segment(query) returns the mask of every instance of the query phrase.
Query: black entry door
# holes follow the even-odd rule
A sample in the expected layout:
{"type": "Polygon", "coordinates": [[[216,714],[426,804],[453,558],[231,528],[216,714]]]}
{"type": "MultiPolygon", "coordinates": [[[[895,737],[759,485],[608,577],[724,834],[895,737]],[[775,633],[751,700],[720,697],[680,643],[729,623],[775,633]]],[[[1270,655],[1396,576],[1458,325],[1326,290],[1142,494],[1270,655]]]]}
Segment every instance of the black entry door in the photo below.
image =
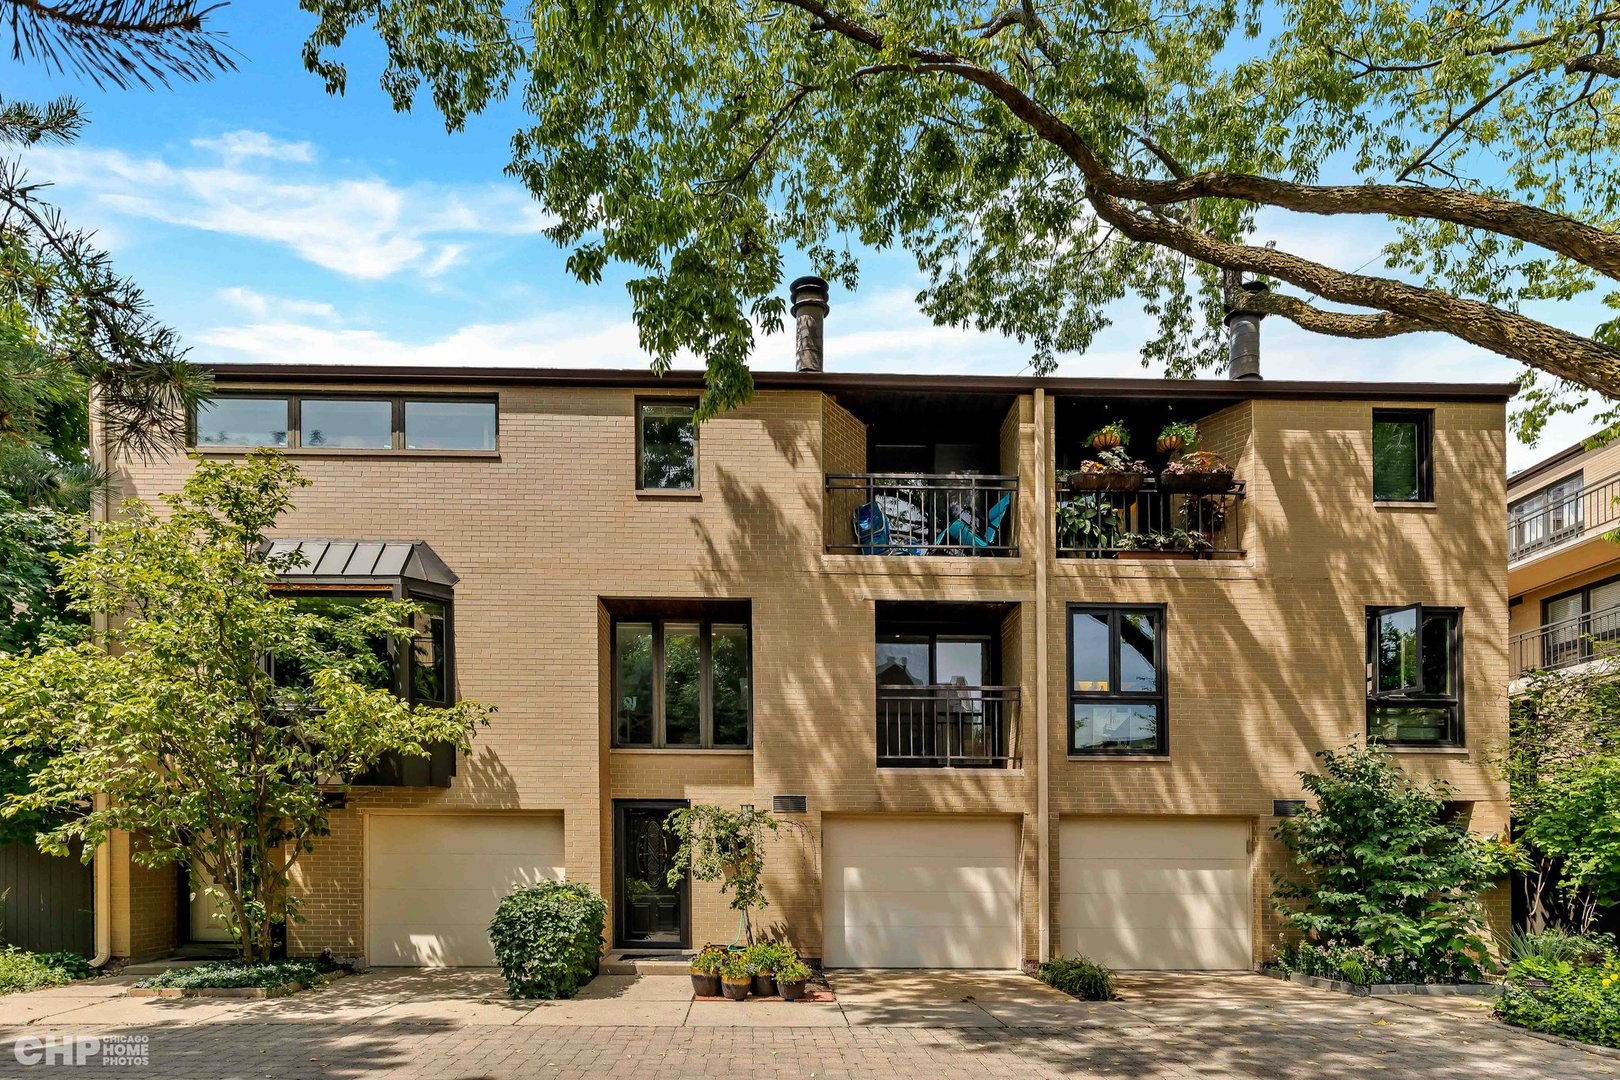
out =
{"type": "Polygon", "coordinates": [[[677,948],[687,947],[687,890],[685,881],[671,889],[667,876],[676,841],[663,827],[669,814],[685,804],[669,802],[649,803],[618,803],[615,868],[619,944],[624,947],[677,948]]]}

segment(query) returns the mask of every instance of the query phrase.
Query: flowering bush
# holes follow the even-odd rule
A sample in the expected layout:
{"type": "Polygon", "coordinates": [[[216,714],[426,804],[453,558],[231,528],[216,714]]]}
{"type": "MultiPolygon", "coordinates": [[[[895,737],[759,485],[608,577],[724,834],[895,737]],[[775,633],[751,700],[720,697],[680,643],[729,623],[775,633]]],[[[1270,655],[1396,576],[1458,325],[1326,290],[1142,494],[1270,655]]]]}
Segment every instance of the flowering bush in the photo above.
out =
{"type": "Polygon", "coordinates": [[[1620,961],[1610,958],[1599,966],[1578,966],[1566,960],[1533,959],[1511,965],[1504,993],[1496,1000],[1495,1015],[1505,1022],[1530,1029],[1598,1045],[1620,1048],[1620,961]]]}
{"type": "Polygon", "coordinates": [[[1124,449],[1118,447],[1099,450],[1094,460],[1086,460],[1081,463],[1078,471],[1082,473],[1097,473],[1110,472],[1133,473],[1144,475],[1150,474],[1151,470],[1143,461],[1132,459],[1124,449]]]}
{"type": "Polygon", "coordinates": [[[1321,944],[1293,941],[1285,941],[1276,946],[1273,965],[1282,970],[1322,978],[1349,982],[1358,986],[1393,983],[1448,983],[1470,980],[1475,971],[1445,956],[1413,956],[1402,953],[1381,954],[1364,945],[1351,945],[1339,943],[1321,944]]]}

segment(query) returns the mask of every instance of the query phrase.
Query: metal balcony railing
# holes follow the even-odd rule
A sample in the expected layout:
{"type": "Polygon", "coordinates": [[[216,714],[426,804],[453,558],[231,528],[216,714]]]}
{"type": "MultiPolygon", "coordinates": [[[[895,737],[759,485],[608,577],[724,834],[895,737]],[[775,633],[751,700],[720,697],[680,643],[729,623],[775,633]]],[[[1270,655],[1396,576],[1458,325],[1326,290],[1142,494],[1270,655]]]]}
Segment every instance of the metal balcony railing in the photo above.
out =
{"type": "Polygon", "coordinates": [[[1617,643],[1615,649],[1620,651],[1620,604],[1572,618],[1542,625],[1512,636],[1509,643],[1512,677],[1516,678],[1535,670],[1553,670],[1573,666],[1599,657],[1601,643],[1617,643]]]}
{"type": "Polygon", "coordinates": [[[1582,490],[1531,513],[1508,519],[1509,560],[1524,558],[1540,550],[1588,533],[1607,530],[1620,523],[1620,474],[1615,474],[1585,486],[1582,490]]]}
{"type": "Polygon", "coordinates": [[[879,767],[1015,768],[1019,766],[1017,709],[1019,697],[1018,687],[950,685],[877,687],[876,757],[879,767]]]}
{"type": "Polygon", "coordinates": [[[1016,476],[858,473],[827,475],[827,551],[831,553],[893,555],[1017,556],[1018,481],[1016,476]]]}
{"type": "Polygon", "coordinates": [[[1232,557],[1244,555],[1242,523],[1246,486],[1239,480],[1223,491],[1205,492],[1168,491],[1161,489],[1157,477],[1147,476],[1135,491],[1073,491],[1066,487],[1056,491],[1057,549],[1060,557],[1107,558],[1165,552],[1182,553],[1201,558],[1232,557]]]}

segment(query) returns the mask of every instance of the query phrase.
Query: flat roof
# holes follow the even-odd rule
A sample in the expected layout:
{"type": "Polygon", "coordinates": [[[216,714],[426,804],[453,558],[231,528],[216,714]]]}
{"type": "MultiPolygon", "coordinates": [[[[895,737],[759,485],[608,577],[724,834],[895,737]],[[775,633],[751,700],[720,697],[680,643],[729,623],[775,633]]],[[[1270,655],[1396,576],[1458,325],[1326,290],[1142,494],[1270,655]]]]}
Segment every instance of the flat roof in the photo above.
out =
{"type": "MultiPolygon", "coordinates": [[[[902,391],[945,393],[1024,393],[1040,387],[1053,394],[1136,397],[1140,398],[1196,396],[1241,400],[1256,398],[1361,400],[1508,401],[1519,389],[1512,383],[1388,382],[1071,377],[1027,375],[1000,376],[845,372],[796,372],[771,370],[753,372],[754,385],[759,390],[902,391]]],[[[489,367],[216,362],[202,364],[222,386],[235,382],[278,382],[312,384],[400,384],[423,383],[477,387],[547,385],[702,389],[702,370],[674,370],[660,376],[647,369],[489,367]]]]}

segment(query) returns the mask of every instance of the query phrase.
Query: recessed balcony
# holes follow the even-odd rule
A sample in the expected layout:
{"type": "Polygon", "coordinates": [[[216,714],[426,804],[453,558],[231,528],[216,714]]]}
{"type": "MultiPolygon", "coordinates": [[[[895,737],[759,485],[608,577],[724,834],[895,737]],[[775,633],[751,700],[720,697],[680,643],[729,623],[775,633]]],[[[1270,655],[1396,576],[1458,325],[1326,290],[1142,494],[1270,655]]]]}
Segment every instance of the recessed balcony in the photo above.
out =
{"type": "Polygon", "coordinates": [[[830,505],[848,508],[848,524],[842,540],[835,533],[826,546],[829,553],[899,556],[945,555],[995,557],[1015,556],[1018,552],[1016,531],[1018,486],[1017,476],[903,473],[856,473],[828,475],[826,490],[830,505]]]}
{"type": "Polygon", "coordinates": [[[1615,605],[1570,618],[1546,623],[1512,636],[1509,641],[1511,677],[1517,679],[1536,671],[1572,669],[1596,662],[1611,662],[1620,656],[1620,605],[1615,605]]]}

